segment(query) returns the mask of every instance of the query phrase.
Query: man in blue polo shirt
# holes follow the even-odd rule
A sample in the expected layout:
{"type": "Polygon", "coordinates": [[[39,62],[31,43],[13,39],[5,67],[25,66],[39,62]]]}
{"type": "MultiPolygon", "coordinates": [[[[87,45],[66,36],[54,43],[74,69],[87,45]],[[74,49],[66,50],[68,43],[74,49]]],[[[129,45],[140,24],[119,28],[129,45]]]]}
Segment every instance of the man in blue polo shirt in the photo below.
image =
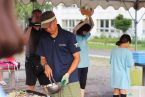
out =
{"type": "Polygon", "coordinates": [[[80,97],[80,86],[78,80],[78,73],[77,69],[80,59],[80,53],[79,55],[80,47],[79,49],[78,44],[76,41],[75,35],[61,28],[57,23],[57,21],[55,15],[52,11],[47,11],[43,13],[41,17],[41,26],[43,29],[44,34],[42,36],[38,47],[37,54],[41,56],[41,62],[43,65],[45,69],[44,71],[47,77],[50,79],[53,77],[56,81],[57,82],[64,82],[65,87],[61,91],[56,94],[51,95],[51,97],[80,97]]]}

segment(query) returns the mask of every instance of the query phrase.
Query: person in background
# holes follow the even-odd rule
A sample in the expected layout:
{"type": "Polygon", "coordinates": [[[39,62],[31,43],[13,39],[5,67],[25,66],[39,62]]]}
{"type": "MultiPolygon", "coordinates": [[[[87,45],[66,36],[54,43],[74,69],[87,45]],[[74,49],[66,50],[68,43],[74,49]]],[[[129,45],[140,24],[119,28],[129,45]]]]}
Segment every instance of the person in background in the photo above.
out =
{"type": "Polygon", "coordinates": [[[41,26],[43,29],[44,34],[43,35],[40,40],[37,52],[37,54],[41,56],[41,62],[45,69],[45,73],[47,77],[51,80],[53,77],[56,82],[60,82],[62,83],[64,87],[62,90],[55,94],[49,95],[52,97],[80,97],[80,88],[78,80],[78,74],[77,67],[79,63],[80,58],[80,54],[79,53],[80,49],[76,40],[76,38],[74,34],[61,28],[60,25],[57,24],[57,20],[53,11],[47,11],[43,13],[41,17],[41,26]]]}
{"type": "Polygon", "coordinates": [[[74,29],[74,34],[76,34],[76,39],[79,45],[81,50],[80,53],[80,62],[78,66],[78,73],[79,81],[81,89],[81,97],[84,97],[85,92],[85,88],[86,84],[88,71],[89,63],[88,51],[87,40],[90,36],[91,34],[90,35],[90,30],[93,28],[94,24],[94,23],[91,16],[88,17],[88,15],[85,20],[80,22],[74,29]]]}
{"type": "Polygon", "coordinates": [[[127,92],[127,89],[131,88],[130,87],[130,68],[134,65],[133,56],[130,50],[128,49],[131,42],[131,37],[127,34],[123,34],[120,38],[118,42],[116,42],[117,47],[113,49],[112,50],[110,58],[111,70],[111,85],[114,90],[114,93],[113,97],[128,97],[126,96],[127,92]]]}
{"type": "Polygon", "coordinates": [[[42,34],[42,32],[40,28],[41,27],[40,22],[40,18],[42,14],[41,10],[37,9],[36,9],[32,11],[32,15],[30,19],[29,20],[29,25],[26,29],[25,34],[25,39],[24,39],[26,46],[26,60],[25,64],[26,76],[26,85],[28,85],[28,90],[35,91],[35,85],[37,80],[37,78],[41,86],[42,85],[48,84],[49,80],[48,79],[45,75],[43,71],[43,68],[41,64],[40,63],[40,56],[37,55],[36,52],[39,41],[42,34]]]}

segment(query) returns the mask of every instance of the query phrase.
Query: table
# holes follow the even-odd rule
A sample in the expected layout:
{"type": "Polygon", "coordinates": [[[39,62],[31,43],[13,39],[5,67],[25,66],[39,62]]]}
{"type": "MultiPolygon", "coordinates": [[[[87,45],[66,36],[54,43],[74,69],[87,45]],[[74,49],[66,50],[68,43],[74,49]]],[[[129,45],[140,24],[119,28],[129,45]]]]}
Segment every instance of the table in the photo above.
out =
{"type": "Polygon", "coordinates": [[[143,64],[139,63],[135,63],[135,66],[139,66],[143,67],[143,71],[142,78],[142,85],[145,86],[145,63],[143,64]]]}

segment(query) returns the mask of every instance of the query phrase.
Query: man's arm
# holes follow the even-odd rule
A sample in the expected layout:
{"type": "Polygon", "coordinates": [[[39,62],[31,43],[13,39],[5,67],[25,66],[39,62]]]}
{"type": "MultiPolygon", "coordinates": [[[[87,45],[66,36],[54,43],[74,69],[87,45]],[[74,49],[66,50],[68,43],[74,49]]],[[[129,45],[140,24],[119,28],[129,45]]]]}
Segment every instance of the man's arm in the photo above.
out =
{"type": "Polygon", "coordinates": [[[70,52],[73,56],[73,60],[71,65],[68,71],[67,70],[67,74],[69,74],[69,75],[77,68],[80,61],[80,52],[79,54],[80,48],[76,40],[76,36],[74,34],[70,34],[69,39],[69,43],[68,47],[70,52]]]}
{"type": "Polygon", "coordinates": [[[79,52],[75,52],[73,55],[74,59],[67,73],[66,72],[64,76],[63,76],[61,81],[63,85],[67,85],[65,84],[69,83],[69,77],[71,73],[75,71],[78,66],[80,59],[80,53],[79,52]]]}
{"type": "Polygon", "coordinates": [[[72,63],[70,68],[69,69],[67,73],[70,75],[73,71],[77,68],[80,61],[80,54],[81,53],[77,52],[73,54],[74,59],[72,63]]]}
{"type": "Polygon", "coordinates": [[[44,68],[44,72],[46,76],[50,79],[51,79],[52,75],[53,77],[52,70],[48,64],[47,65],[47,61],[45,57],[43,56],[41,56],[41,63],[44,68]]]}

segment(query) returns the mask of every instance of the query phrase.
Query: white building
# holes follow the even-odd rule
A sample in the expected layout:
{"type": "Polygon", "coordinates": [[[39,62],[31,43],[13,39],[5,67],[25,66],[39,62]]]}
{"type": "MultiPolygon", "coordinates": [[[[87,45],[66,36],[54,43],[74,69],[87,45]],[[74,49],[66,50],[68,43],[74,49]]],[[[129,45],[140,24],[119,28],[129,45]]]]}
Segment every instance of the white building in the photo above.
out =
{"type": "MultiPolygon", "coordinates": [[[[129,12],[125,10],[123,9],[125,8],[121,8],[117,10],[116,11],[113,7],[109,7],[106,9],[102,9],[102,8],[98,6],[94,11],[94,13],[92,17],[94,21],[95,26],[94,27],[91,32],[92,36],[99,36],[103,35],[104,36],[109,36],[114,37],[121,36],[119,35],[123,33],[121,31],[114,28],[113,18],[114,19],[119,14],[123,14],[123,16],[127,18],[132,19],[132,25],[130,29],[129,29],[127,33],[128,33],[133,36],[134,36],[134,21],[131,17],[130,15],[131,14],[134,19],[135,15],[135,12],[133,8],[130,9],[129,12]],[[130,14],[129,13],[130,11],[130,14]]],[[[76,5],[72,5],[71,7],[65,7],[61,5],[55,8],[54,7],[54,11],[58,20],[59,24],[64,28],[70,31],[72,31],[72,30],[76,24],[77,25],[79,21],[84,19],[85,18],[80,12],[76,5]]],[[[138,24],[137,29],[137,35],[139,39],[145,39],[145,16],[143,16],[143,17],[138,24]]],[[[138,11],[138,20],[140,19],[145,12],[145,9],[143,8],[138,11]]]]}

